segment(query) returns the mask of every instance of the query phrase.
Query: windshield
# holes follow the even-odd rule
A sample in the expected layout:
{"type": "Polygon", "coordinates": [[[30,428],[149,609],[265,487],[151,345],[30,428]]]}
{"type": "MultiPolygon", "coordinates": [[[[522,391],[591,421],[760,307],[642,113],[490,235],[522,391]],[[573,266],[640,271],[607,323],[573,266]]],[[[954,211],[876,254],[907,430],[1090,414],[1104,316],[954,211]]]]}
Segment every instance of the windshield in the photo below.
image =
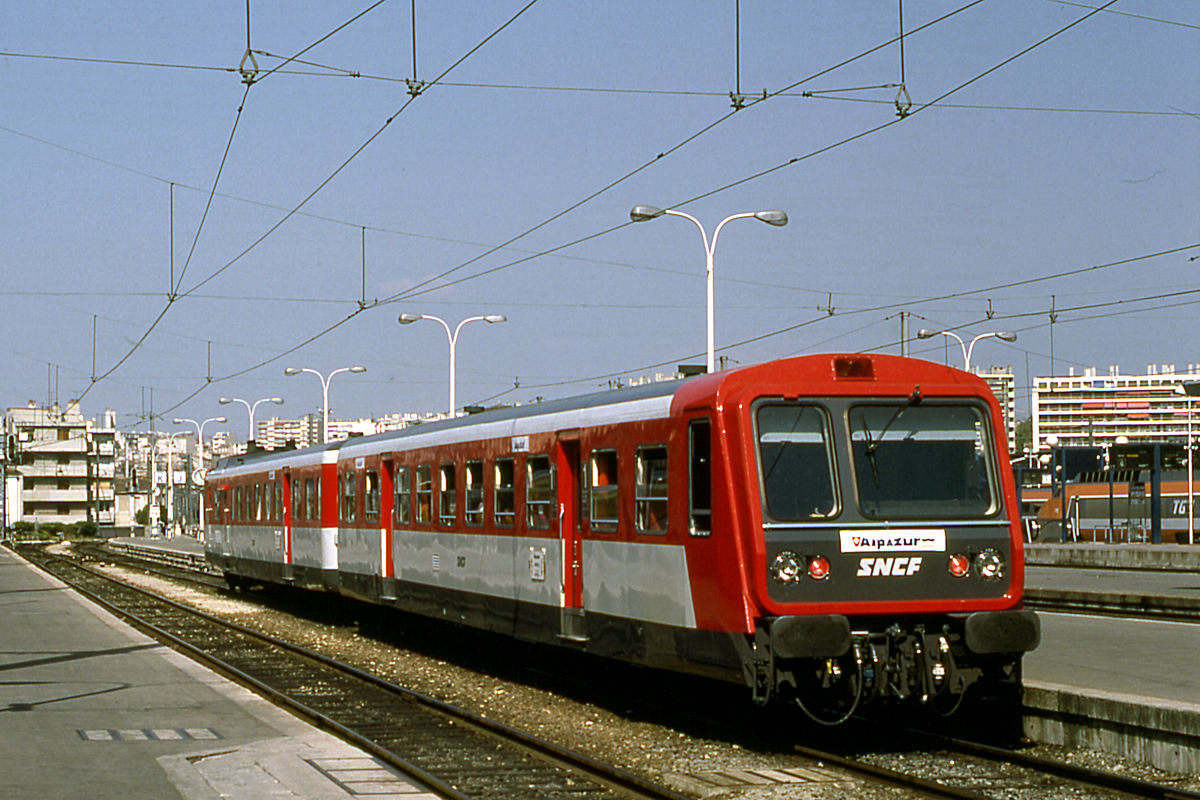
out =
{"type": "Polygon", "coordinates": [[[998,510],[997,494],[985,414],[975,406],[920,403],[911,399],[903,403],[852,407],[848,417],[857,490],[862,512],[869,517],[913,519],[990,516],[998,510]]]}
{"type": "Polygon", "coordinates": [[[762,492],[768,516],[779,521],[803,520],[830,517],[836,510],[828,415],[817,406],[794,403],[772,403],[759,406],[756,416],[757,434],[762,492]]]}

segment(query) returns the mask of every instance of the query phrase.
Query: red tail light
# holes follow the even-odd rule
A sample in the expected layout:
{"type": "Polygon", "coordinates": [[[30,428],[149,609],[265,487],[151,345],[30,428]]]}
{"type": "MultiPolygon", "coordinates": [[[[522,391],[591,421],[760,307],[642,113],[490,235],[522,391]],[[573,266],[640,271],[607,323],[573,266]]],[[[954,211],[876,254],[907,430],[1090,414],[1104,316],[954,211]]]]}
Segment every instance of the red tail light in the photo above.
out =
{"type": "Polygon", "coordinates": [[[964,577],[969,573],[970,567],[970,560],[966,555],[960,554],[954,554],[949,557],[948,566],[948,570],[953,577],[960,578],[964,577]]]}
{"type": "Polygon", "coordinates": [[[814,557],[809,561],[808,568],[808,573],[811,578],[818,580],[823,580],[829,576],[831,567],[829,561],[824,557],[819,555],[814,557]]]}

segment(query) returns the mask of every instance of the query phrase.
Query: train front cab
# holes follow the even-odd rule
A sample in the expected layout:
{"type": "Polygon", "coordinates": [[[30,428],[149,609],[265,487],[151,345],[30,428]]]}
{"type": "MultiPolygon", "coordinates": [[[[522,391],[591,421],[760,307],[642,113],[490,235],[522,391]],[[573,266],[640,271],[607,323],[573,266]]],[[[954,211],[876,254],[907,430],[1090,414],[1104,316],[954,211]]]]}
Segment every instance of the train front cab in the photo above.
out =
{"type": "Polygon", "coordinates": [[[1021,609],[1023,561],[1011,471],[1001,468],[999,443],[1005,442],[998,406],[981,379],[937,365],[878,355],[797,359],[798,371],[777,371],[776,376],[742,374],[721,387],[729,454],[727,484],[743,494],[731,506],[745,517],[727,520],[733,527],[757,533],[746,540],[758,617],[753,638],[742,647],[743,672],[758,701],[778,696],[793,700],[818,722],[844,721],[862,705],[877,700],[917,701],[945,714],[956,709],[970,686],[979,682],[1003,692],[1018,690],[1021,654],[1037,646],[1041,631],[1035,614],[1021,609]],[[774,382],[779,391],[761,391],[774,382]],[[757,479],[735,481],[736,474],[757,479]]]}

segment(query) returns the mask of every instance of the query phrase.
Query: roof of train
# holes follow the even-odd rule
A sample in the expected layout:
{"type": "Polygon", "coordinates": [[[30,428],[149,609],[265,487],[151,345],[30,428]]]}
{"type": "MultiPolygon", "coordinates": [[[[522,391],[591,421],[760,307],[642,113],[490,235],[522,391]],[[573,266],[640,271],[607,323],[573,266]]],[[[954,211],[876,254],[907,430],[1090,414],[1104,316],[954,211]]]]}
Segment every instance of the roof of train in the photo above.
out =
{"type": "MultiPolygon", "coordinates": [[[[295,465],[299,463],[318,464],[328,459],[313,454],[337,450],[373,452],[391,443],[419,437],[473,438],[486,425],[496,431],[511,421],[514,432],[519,432],[519,421],[553,417],[560,414],[663,399],[667,408],[678,393],[695,396],[719,391],[723,385],[735,385],[758,379],[767,370],[773,377],[783,364],[788,364],[798,377],[845,384],[840,391],[862,392],[864,384],[861,380],[836,381],[834,374],[838,361],[863,360],[874,363],[868,378],[870,382],[904,384],[920,373],[926,380],[935,379],[939,382],[986,386],[979,377],[937,363],[881,354],[818,354],[756,364],[687,379],[665,381],[516,406],[499,407],[458,417],[413,425],[364,437],[355,437],[299,450],[267,451],[220,459],[212,470],[227,474],[271,469],[274,461],[295,465]]],[[[831,390],[831,382],[823,387],[831,390]]]]}

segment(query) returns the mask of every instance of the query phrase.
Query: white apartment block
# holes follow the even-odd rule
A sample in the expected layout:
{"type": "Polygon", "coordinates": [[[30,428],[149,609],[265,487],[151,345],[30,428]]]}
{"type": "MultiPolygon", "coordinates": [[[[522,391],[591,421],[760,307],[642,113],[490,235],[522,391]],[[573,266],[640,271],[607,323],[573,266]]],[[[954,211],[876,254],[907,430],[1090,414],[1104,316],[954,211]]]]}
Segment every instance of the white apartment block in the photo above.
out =
{"type": "Polygon", "coordinates": [[[111,526],[115,518],[116,433],[115,412],[108,410],[99,421],[84,419],[77,402],[72,401],[64,408],[57,404],[9,408],[4,415],[6,470],[4,519],[9,524],[19,521],[38,523],[54,522],[67,524],[88,521],[111,526]]]}
{"type": "MultiPolygon", "coordinates": [[[[1185,442],[1188,434],[1189,399],[1179,390],[1183,383],[1200,381],[1200,364],[1188,364],[1186,371],[1177,372],[1173,364],[1149,365],[1145,375],[1121,375],[1117,366],[1110,367],[1107,374],[1098,374],[1095,368],[1087,368],[1082,375],[1034,378],[1031,399],[1032,421],[1032,445],[1035,450],[1046,449],[1046,437],[1056,436],[1060,445],[1069,446],[1115,444],[1119,435],[1131,442],[1166,441],[1185,442]]],[[[1193,420],[1193,433],[1200,434],[1199,417],[1193,420]]]]}
{"type": "Polygon", "coordinates": [[[1008,440],[1007,444],[1009,454],[1015,454],[1016,446],[1016,387],[1015,376],[1011,366],[1002,367],[998,366],[992,366],[986,371],[976,368],[974,372],[986,382],[998,401],[1002,410],[1004,426],[1008,440]]]}

